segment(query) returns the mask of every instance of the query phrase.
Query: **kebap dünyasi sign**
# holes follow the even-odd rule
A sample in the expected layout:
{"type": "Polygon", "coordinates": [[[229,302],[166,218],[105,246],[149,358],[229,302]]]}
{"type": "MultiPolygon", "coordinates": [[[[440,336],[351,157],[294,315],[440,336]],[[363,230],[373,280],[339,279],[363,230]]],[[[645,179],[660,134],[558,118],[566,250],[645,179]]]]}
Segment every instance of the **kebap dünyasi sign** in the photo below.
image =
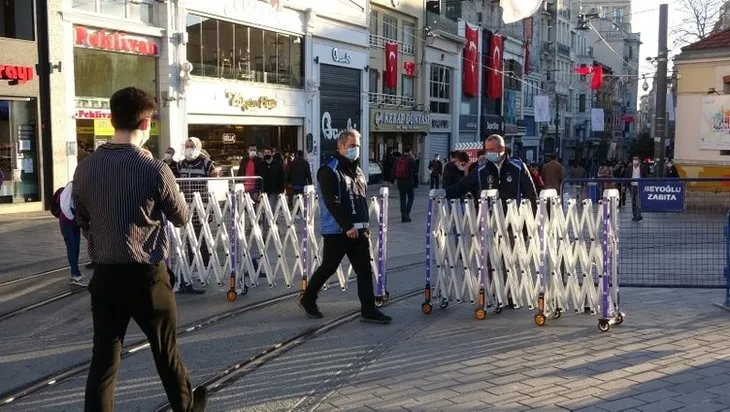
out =
{"type": "Polygon", "coordinates": [[[680,212],[684,211],[685,201],[685,183],[681,181],[677,181],[667,180],[668,181],[644,182],[639,181],[639,189],[641,201],[641,210],[647,212],[680,212]]]}

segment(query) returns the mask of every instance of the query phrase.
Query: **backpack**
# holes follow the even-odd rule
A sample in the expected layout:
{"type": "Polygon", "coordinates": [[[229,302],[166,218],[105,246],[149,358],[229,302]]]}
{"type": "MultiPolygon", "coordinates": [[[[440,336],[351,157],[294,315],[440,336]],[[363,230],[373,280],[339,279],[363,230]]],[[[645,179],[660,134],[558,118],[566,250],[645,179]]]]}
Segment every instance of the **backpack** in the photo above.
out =
{"type": "Polygon", "coordinates": [[[53,216],[59,219],[62,212],[60,201],[61,193],[64,191],[65,187],[61,187],[55,191],[53,195],[52,200],[50,207],[50,211],[53,216]]]}
{"type": "Polygon", "coordinates": [[[408,158],[404,154],[398,161],[396,165],[395,174],[396,179],[404,180],[409,178],[409,165],[408,158]]]}

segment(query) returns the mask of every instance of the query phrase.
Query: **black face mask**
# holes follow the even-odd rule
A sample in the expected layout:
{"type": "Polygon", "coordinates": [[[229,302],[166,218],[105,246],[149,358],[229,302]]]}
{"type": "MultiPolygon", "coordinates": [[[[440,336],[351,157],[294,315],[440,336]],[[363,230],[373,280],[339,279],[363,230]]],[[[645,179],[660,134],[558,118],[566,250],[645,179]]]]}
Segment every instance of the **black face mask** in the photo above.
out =
{"type": "Polygon", "coordinates": [[[272,155],[265,155],[264,158],[266,160],[270,160],[272,157],[272,155]]]}

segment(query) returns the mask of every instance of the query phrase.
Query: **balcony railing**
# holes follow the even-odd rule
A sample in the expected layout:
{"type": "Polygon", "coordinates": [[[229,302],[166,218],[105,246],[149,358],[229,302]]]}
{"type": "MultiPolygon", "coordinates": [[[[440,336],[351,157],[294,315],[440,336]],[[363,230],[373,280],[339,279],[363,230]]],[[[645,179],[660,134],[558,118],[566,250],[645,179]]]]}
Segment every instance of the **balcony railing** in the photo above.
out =
{"type": "Polygon", "coordinates": [[[368,93],[368,99],[370,104],[375,104],[384,106],[388,107],[392,106],[399,107],[410,107],[415,106],[415,99],[412,97],[399,95],[395,95],[379,93],[374,93],[370,92],[372,93],[368,93]]]}
{"type": "MultiPolygon", "coordinates": [[[[385,43],[392,42],[392,40],[381,36],[370,34],[369,39],[369,44],[371,47],[384,48],[385,43]]],[[[415,48],[413,44],[406,44],[402,42],[396,42],[399,46],[398,48],[401,53],[406,54],[413,55],[415,48]]]]}

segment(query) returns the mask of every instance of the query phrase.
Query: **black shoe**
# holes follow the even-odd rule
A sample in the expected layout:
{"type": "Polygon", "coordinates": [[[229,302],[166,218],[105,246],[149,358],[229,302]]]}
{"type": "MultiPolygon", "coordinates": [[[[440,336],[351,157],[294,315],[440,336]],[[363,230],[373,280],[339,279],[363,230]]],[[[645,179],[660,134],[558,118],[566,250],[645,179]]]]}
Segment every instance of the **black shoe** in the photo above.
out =
{"type": "Polygon", "coordinates": [[[204,412],[207,404],[208,392],[206,388],[201,386],[193,390],[193,412],[204,412]]]}
{"type": "Polygon", "coordinates": [[[87,269],[93,269],[95,268],[95,264],[92,262],[91,262],[85,265],[86,270],[87,269]]]}
{"type": "Polygon", "coordinates": [[[192,284],[188,283],[184,283],[180,285],[180,286],[177,293],[182,294],[201,294],[205,293],[205,290],[199,289],[195,289],[192,284]]]}
{"type": "Polygon", "coordinates": [[[361,312],[361,319],[360,317],[361,322],[373,323],[382,324],[389,324],[392,320],[392,318],[384,314],[375,308],[371,310],[361,312]]]}
{"type": "Polygon", "coordinates": [[[323,318],[323,314],[320,311],[316,303],[307,299],[303,296],[299,299],[299,305],[305,310],[306,314],[309,318],[319,319],[323,318]]]}

